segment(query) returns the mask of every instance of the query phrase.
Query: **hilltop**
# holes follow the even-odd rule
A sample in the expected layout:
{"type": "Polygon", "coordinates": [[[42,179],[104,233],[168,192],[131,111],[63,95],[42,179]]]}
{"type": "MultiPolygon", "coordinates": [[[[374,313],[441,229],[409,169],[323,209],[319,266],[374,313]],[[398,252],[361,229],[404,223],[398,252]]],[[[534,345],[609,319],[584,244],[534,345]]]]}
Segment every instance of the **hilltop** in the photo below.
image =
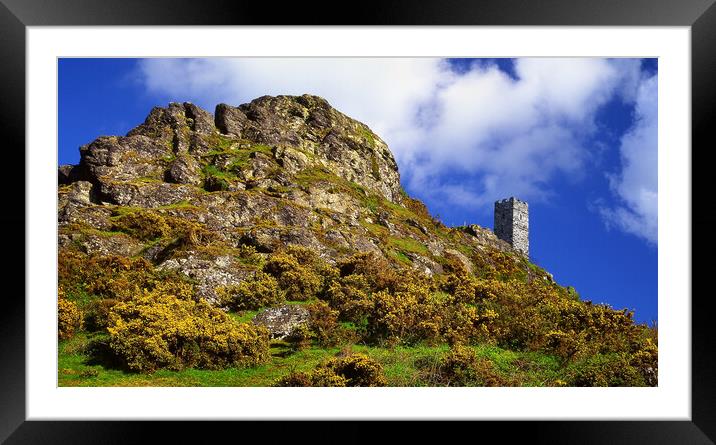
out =
{"type": "MultiPolygon", "coordinates": [[[[172,372],[172,385],[189,368],[222,374],[228,368],[272,376],[272,383],[287,385],[355,386],[387,384],[434,385],[656,385],[656,336],[653,330],[635,324],[630,313],[582,301],[573,289],[559,286],[549,274],[487,229],[477,226],[447,227],[401,188],[397,163],[385,142],[368,127],[340,112],[319,96],[263,96],[241,106],[217,105],[214,115],[188,102],[153,108],[144,122],[124,136],[102,136],[80,148],[80,164],[59,167],[58,199],[61,363],[69,363],[65,384],[102,384],[103,376],[114,375],[124,384],[134,384],[133,373],[172,372]],[[288,363],[300,370],[289,375],[288,363]]],[[[269,384],[256,376],[229,384],[269,384]]]]}

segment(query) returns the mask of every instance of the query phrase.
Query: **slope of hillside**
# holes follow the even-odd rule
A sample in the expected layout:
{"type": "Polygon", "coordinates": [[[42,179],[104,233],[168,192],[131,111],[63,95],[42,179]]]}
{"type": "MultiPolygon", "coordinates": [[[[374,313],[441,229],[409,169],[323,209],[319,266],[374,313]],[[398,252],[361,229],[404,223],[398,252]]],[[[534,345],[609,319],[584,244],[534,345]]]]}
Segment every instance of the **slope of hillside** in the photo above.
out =
{"type": "Polygon", "coordinates": [[[656,331],[634,324],[629,313],[581,301],[573,289],[556,285],[551,276],[481,226],[446,227],[400,188],[398,167],[387,145],[366,126],[333,109],[322,97],[304,96],[265,96],[238,107],[220,104],[213,115],[189,103],[153,108],[145,122],[123,137],[103,136],[82,148],[80,165],[60,167],[58,199],[60,382],[67,385],[208,384],[305,386],[434,385],[656,385],[656,331]]]}

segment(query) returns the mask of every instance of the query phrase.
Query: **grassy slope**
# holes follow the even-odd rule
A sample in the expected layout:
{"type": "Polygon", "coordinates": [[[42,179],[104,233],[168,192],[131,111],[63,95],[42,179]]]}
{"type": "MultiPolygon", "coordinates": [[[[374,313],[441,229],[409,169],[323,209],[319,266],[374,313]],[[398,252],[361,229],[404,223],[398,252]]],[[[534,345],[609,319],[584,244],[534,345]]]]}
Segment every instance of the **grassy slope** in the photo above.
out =
{"type": "MultiPolygon", "coordinates": [[[[215,371],[191,369],[180,371],[161,370],[151,374],[128,373],[120,370],[106,369],[100,365],[87,365],[87,357],[81,352],[87,341],[86,334],[80,333],[70,340],[59,342],[58,378],[59,386],[255,386],[261,387],[272,386],[277,379],[295,371],[310,371],[320,362],[339,352],[340,348],[325,349],[313,347],[292,353],[287,343],[274,341],[271,347],[272,359],[267,363],[257,367],[241,369],[233,368],[215,371]]],[[[352,345],[351,351],[365,353],[382,364],[389,386],[428,386],[416,365],[422,361],[435,362],[450,349],[447,345],[386,348],[352,345]]],[[[558,378],[559,365],[555,358],[542,354],[530,352],[526,353],[509,351],[493,346],[481,345],[473,347],[479,356],[492,360],[501,375],[512,378],[520,386],[544,386],[558,378]]]]}

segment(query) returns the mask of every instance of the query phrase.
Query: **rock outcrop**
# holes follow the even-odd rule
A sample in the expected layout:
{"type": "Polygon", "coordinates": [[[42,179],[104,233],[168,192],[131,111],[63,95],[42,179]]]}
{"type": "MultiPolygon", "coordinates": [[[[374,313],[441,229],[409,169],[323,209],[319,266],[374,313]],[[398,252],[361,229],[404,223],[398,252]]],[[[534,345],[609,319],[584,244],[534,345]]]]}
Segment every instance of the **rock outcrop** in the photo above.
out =
{"type": "Polygon", "coordinates": [[[308,310],[298,305],[283,305],[279,307],[262,309],[253,319],[253,323],[267,327],[272,339],[284,339],[291,335],[298,326],[304,325],[309,322],[310,316],[308,310]]]}
{"type": "Polygon", "coordinates": [[[512,251],[510,246],[479,226],[448,228],[432,217],[419,201],[409,198],[402,190],[396,161],[384,141],[367,126],[339,112],[318,96],[263,96],[239,107],[219,104],[214,115],[190,103],[172,103],[166,108],[154,107],[143,123],[124,136],[103,136],[80,148],[81,160],[77,166],[61,166],[58,171],[59,194],[58,215],[60,248],[77,248],[89,254],[143,256],[159,269],[178,270],[194,280],[201,295],[211,302],[217,301],[215,288],[239,283],[253,270],[237,258],[243,246],[252,246],[262,255],[289,245],[307,246],[331,263],[352,253],[371,251],[401,266],[409,266],[427,274],[440,273],[445,264],[455,259],[471,269],[473,261],[487,250],[512,251]],[[140,231],[142,223],[156,230],[140,231]]]}

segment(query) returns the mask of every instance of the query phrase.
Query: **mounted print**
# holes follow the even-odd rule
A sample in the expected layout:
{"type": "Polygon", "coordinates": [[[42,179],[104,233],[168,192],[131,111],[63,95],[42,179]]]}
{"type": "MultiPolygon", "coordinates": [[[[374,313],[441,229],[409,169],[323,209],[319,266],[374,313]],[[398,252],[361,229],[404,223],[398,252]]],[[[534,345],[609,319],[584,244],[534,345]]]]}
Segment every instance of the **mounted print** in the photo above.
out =
{"type": "Polygon", "coordinates": [[[58,386],[388,386],[393,387],[514,386],[658,386],[657,241],[657,59],[653,58],[325,58],[58,58],[58,386]]]}

